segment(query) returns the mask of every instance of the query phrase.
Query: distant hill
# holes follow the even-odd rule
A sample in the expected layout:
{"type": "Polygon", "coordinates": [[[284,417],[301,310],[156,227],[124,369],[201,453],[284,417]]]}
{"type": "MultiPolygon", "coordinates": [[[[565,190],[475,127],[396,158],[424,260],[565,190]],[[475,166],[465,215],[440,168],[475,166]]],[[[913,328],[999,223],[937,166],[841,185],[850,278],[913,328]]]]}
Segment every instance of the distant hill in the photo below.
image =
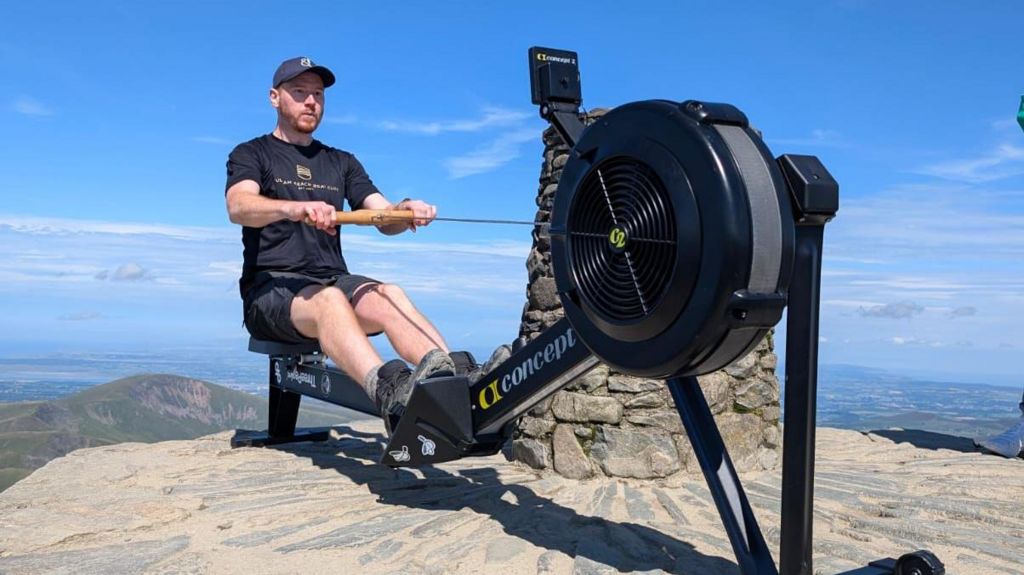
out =
{"type": "MultiPolygon", "coordinates": [[[[0,492],[51,460],[80,448],[128,442],[152,442],[194,438],[230,429],[265,429],[267,424],[267,399],[195,379],[168,374],[144,374],[119,379],[57,400],[19,403],[0,403],[0,492]]],[[[306,399],[300,414],[299,426],[323,426],[344,423],[356,417],[350,412],[306,399]]]]}
{"type": "Polygon", "coordinates": [[[895,428],[924,430],[950,435],[971,438],[1000,433],[1019,421],[1020,413],[1017,406],[1021,398],[1021,388],[986,384],[927,380],[859,366],[823,365],[820,371],[817,411],[818,425],[867,431],[895,428]]]}

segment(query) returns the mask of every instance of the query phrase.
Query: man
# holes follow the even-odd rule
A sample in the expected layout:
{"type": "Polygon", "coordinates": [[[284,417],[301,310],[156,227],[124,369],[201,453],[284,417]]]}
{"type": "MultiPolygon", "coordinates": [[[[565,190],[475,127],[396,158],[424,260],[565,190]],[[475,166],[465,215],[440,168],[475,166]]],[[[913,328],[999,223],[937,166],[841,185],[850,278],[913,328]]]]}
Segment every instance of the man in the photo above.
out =
{"type": "Polygon", "coordinates": [[[240,285],[246,327],[255,338],[288,342],[318,340],[327,357],[363,386],[384,414],[407,401],[415,382],[430,375],[452,374],[457,370],[452,355],[460,361],[460,371],[472,367],[472,357],[463,353],[449,355],[447,344],[432,324],[418,311],[400,287],[348,272],[334,218],[346,199],[352,209],[387,209],[412,210],[414,221],[377,226],[382,233],[392,235],[428,225],[436,213],[436,207],[419,200],[406,199],[393,204],[380,193],[352,154],[324,145],[312,137],[324,114],[324,90],[335,83],[333,72],[305,57],[286,59],[275,72],[268,98],[278,114],[274,132],[238,145],[230,154],[227,164],[226,203],[230,221],[243,226],[244,263],[240,285]],[[366,336],[383,332],[401,358],[417,366],[414,373],[401,359],[384,363],[366,336]]]}

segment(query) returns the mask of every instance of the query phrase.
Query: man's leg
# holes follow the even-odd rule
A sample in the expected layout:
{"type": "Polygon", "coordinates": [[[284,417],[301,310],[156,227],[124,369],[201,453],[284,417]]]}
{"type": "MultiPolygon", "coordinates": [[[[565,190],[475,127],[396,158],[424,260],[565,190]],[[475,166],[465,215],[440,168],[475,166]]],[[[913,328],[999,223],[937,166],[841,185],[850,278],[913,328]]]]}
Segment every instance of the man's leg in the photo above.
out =
{"type": "Polygon", "coordinates": [[[365,389],[381,410],[389,435],[392,431],[390,414],[395,412],[398,407],[406,404],[416,381],[440,369],[452,371],[451,362],[446,353],[423,354],[434,359],[421,363],[414,372],[401,360],[393,360],[384,364],[365,334],[381,331],[373,321],[361,322],[344,292],[336,286],[311,285],[303,288],[293,297],[289,308],[290,322],[301,335],[317,339],[328,357],[365,389]]]}
{"type": "Polygon", "coordinates": [[[1020,456],[1024,450],[1024,396],[1019,406],[1022,412],[1022,416],[1020,421],[1009,429],[1001,434],[990,437],[975,439],[975,444],[995,453],[1002,455],[1009,458],[1014,458],[1020,456]]]}
{"type": "Polygon", "coordinates": [[[358,286],[353,295],[355,316],[366,333],[384,332],[395,350],[402,358],[414,365],[419,364],[426,354],[432,350],[439,349],[446,354],[449,350],[443,338],[433,325],[418,311],[400,287],[396,285],[375,283],[358,286]]]}
{"type": "Polygon", "coordinates": [[[298,292],[292,301],[290,310],[293,324],[302,335],[319,340],[321,347],[329,358],[350,376],[362,385],[366,382],[368,373],[381,365],[382,360],[369,341],[345,294],[337,288],[317,285],[310,285],[298,292]]]}

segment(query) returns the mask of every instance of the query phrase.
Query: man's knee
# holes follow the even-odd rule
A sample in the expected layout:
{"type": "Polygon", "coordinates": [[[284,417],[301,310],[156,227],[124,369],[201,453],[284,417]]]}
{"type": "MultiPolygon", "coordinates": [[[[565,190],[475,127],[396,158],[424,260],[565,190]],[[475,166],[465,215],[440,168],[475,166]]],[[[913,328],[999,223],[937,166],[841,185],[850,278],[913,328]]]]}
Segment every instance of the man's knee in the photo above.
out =
{"type": "Polygon", "coordinates": [[[351,310],[351,305],[345,293],[336,287],[331,286],[324,288],[318,292],[314,298],[316,307],[323,313],[335,313],[340,312],[345,313],[341,310],[351,310]]]}
{"type": "Polygon", "coordinates": [[[384,283],[376,286],[379,293],[386,299],[394,301],[407,301],[408,299],[403,289],[399,286],[395,284],[388,284],[384,283]]]}
{"type": "Polygon", "coordinates": [[[396,319],[406,317],[407,311],[411,304],[402,288],[394,284],[382,284],[370,285],[357,301],[355,308],[357,315],[363,319],[374,322],[380,326],[384,326],[396,319]]]}

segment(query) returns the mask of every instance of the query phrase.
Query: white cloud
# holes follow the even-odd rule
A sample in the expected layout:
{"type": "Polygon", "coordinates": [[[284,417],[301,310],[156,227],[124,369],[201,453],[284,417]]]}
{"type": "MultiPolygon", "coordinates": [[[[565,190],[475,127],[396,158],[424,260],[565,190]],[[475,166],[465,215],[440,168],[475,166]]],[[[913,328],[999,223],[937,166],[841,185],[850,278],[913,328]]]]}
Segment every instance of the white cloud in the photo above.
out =
{"type": "MultiPolygon", "coordinates": [[[[888,342],[898,346],[916,346],[932,348],[941,348],[946,347],[950,344],[942,341],[930,339],[914,337],[897,336],[889,338],[888,342]]],[[[967,347],[972,344],[969,342],[962,341],[957,343],[958,346],[967,347]]]]}
{"type": "Polygon", "coordinates": [[[7,214],[0,214],[0,230],[6,227],[19,234],[40,235],[106,234],[121,236],[162,236],[175,239],[198,241],[223,240],[238,240],[239,232],[232,226],[215,227],[181,226],[127,222],[114,222],[65,218],[48,218],[7,214]]]}
{"type": "Polygon", "coordinates": [[[981,254],[987,259],[1003,259],[1007,261],[1019,261],[1024,258],[1024,213],[1020,213],[1024,198],[1020,193],[993,190],[961,185],[909,185],[891,187],[878,194],[842,200],[837,218],[826,229],[825,264],[837,262],[880,264],[939,258],[945,261],[961,258],[974,261],[981,254]]]}
{"type": "Polygon", "coordinates": [[[976,307],[972,306],[962,306],[951,310],[948,315],[953,318],[968,317],[976,315],[977,311],[976,307]]]}
{"type": "Polygon", "coordinates": [[[982,371],[1006,371],[1012,364],[1012,354],[998,344],[1024,338],[1024,332],[1011,312],[1024,304],[1024,198],[1020,178],[994,184],[977,184],[946,182],[891,186],[870,194],[853,192],[841,194],[839,214],[826,228],[823,261],[821,331],[839,345],[823,346],[824,363],[866,363],[904,367],[922,365],[958,373],[976,368],[982,371]]]}
{"type": "Polygon", "coordinates": [[[866,317],[874,317],[896,319],[907,319],[920,314],[924,311],[924,307],[912,301],[904,301],[900,302],[864,308],[859,308],[858,313],[866,317]]]}
{"type": "Polygon", "coordinates": [[[11,108],[16,112],[23,115],[41,117],[45,117],[54,115],[54,111],[49,107],[36,99],[29,96],[21,96],[12,103],[11,108]]]}
{"type": "Polygon", "coordinates": [[[450,178],[457,179],[494,170],[511,161],[519,156],[521,144],[537,140],[539,136],[537,131],[532,129],[523,129],[504,134],[491,142],[469,153],[444,160],[443,165],[448,171],[450,178]]]}
{"type": "Polygon", "coordinates": [[[934,164],[918,169],[916,172],[949,180],[972,183],[984,183],[1024,174],[1024,148],[1010,144],[1002,144],[985,155],[961,160],[952,160],[947,162],[934,164]]]}
{"type": "Polygon", "coordinates": [[[207,270],[203,275],[215,277],[227,277],[236,278],[240,277],[243,263],[240,258],[236,260],[218,261],[209,262],[207,265],[207,270]]]}
{"type": "Polygon", "coordinates": [[[425,121],[387,120],[379,123],[378,127],[383,130],[433,136],[448,133],[474,133],[497,128],[505,130],[490,141],[482,144],[470,152],[445,158],[441,163],[453,180],[491,171],[513,160],[519,156],[521,144],[539,139],[540,130],[535,128],[524,128],[526,118],[533,117],[534,113],[492,106],[483,108],[481,116],[468,119],[425,121]]]}
{"type": "Polygon", "coordinates": [[[927,276],[890,276],[882,278],[850,280],[849,285],[883,288],[894,291],[922,293],[931,293],[935,296],[939,293],[964,291],[978,286],[969,283],[927,276]]]}
{"type": "Polygon", "coordinates": [[[433,121],[409,121],[387,120],[379,123],[378,127],[387,131],[406,132],[427,135],[436,135],[447,132],[477,132],[486,128],[516,125],[534,114],[523,111],[513,110],[497,107],[485,107],[480,118],[433,121]]]}
{"type": "Polygon", "coordinates": [[[861,300],[826,299],[821,301],[821,305],[833,306],[849,308],[874,307],[882,304],[876,302],[861,300]]]}
{"type": "Polygon", "coordinates": [[[136,263],[131,262],[118,266],[110,278],[116,281],[137,281],[147,278],[148,271],[136,263]]]}

